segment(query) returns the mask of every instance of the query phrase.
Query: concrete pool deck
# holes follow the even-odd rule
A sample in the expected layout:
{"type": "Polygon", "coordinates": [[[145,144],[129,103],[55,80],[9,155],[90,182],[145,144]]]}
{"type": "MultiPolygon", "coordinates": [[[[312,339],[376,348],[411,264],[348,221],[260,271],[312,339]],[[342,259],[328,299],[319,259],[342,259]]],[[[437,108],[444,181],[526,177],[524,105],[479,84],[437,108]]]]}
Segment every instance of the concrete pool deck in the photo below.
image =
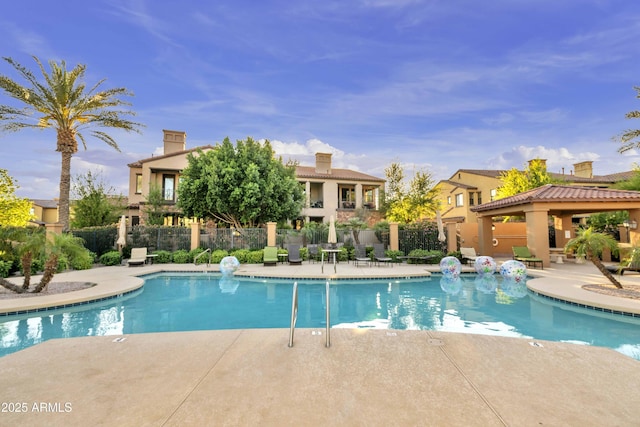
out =
{"type": "MultiPolygon", "coordinates": [[[[294,347],[288,348],[288,329],[209,331],[73,338],[52,340],[1,358],[0,425],[310,425],[605,425],[637,425],[640,414],[640,363],[610,349],[527,339],[425,331],[370,330],[335,328],[331,330],[331,348],[324,348],[324,330],[296,329],[294,347]]],[[[43,303],[61,302],[133,289],[141,283],[137,275],[161,271],[203,271],[191,265],[155,265],[139,267],[105,267],[56,275],[55,281],[96,281],[99,286],[68,294],[0,301],[0,311],[18,303],[33,306],[43,303]]],[[[565,263],[542,270],[529,270],[538,278],[531,281],[534,287],[575,300],[590,299],[579,283],[606,283],[593,265],[565,263]]],[[[403,277],[426,274],[426,266],[360,267],[342,263],[337,268],[339,277],[403,277]]],[[[300,266],[279,265],[275,267],[241,266],[241,275],[320,277],[320,264],[304,264],[300,266]]],[[[632,313],[640,309],[638,301],[609,297],[604,302],[632,313]]],[[[622,276],[622,284],[640,284],[640,274],[622,276]]],[[[605,295],[593,294],[598,301],[605,295]]]]}

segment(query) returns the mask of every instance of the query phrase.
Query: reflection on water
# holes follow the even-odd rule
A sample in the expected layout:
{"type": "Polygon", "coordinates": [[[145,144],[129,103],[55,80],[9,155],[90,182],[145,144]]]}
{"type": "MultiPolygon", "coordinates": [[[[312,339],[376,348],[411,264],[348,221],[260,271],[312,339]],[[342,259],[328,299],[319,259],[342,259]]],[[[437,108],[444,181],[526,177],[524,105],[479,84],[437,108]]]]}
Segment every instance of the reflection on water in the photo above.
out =
{"type": "MultiPolygon", "coordinates": [[[[432,278],[415,280],[342,281],[331,286],[331,327],[430,330],[498,335],[580,343],[609,347],[640,360],[640,323],[635,319],[585,310],[531,296],[522,283],[503,282],[499,276],[480,277],[473,275],[463,275],[459,280],[449,280],[435,274],[432,278]]],[[[139,296],[61,311],[47,312],[40,316],[4,318],[0,326],[0,355],[7,354],[52,338],[98,335],[115,335],[150,332],[250,328],[289,328],[292,282],[224,278],[214,275],[159,275],[146,280],[144,291],[139,296]]],[[[323,281],[299,281],[298,328],[325,327],[325,286],[323,281]]]]}

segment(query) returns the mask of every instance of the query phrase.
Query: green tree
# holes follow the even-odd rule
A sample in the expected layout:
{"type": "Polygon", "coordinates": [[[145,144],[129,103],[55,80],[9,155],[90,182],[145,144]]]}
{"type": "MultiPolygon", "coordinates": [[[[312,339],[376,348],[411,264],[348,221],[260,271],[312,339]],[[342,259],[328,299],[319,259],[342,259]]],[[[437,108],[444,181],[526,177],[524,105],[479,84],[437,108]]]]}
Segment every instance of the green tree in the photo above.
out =
{"type": "Polygon", "coordinates": [[[537,188],[555,182],[547,171],[545,162],[540,159],[535,159],[530,162],[523,172],[515,168],[501,174],[500,179],[503,185],[497,189],[497,198],[499,199],[515,195],[519,193],[537,188]]]}
{"type": "Polygon", "coordinates": [[[109,187],[103,180],[100,172],[93,172],[89,171],[82,175],[78,175],[73,178],[73,192],[75,201],[73,203],[74,213],[74,217],[71,221],[72,228],[79,228],[109,225],[117,222],[119,218],[123,213],[125,208],[124,197],[121,195],[116,195],[114,187],[109,187]]]}
{"type": "MultiPolygon", "coordinates": [[[[638,140],[640,137],[640,129],[628,129],[620,135],[615,138],[621,143],[621,146],[618,150],[621,154],[634,148],[640,148],[640,141],[638,140]]],[[[640,118],[640,111],[636,110],[627,113],[625,116],[628,119],[636,119],[640,118]]],[[[640,86],[634,86],[634,89],[637,93],[635,98],[640,98],[640,86]]]]}
{"type": "Polygon", "coordinates": [[[609,248],[615,254],[618,250],[618,243],[610,235],[605,233],[595,232],[591,226],[578,232],[577,236],[567,242],[564,249],[565,253],[572,252],[578,256],[584,256],[589,259],[608,280],[618,288],[622,288],[622,286],[601,262],[600,257],[605,248],[609,248]]]}
{"type": "Polygon", "coordinates": [[[302,190],[295,176],[295,168],[291,165],[284,165],[281,158],[276,159],[269,141],[261,143],[249,138],[245,140],[238,140],[235,146],[227,138],[208,152],[200,152],[188,155],[188,165],[181,174],[183,179],[178,188],[178,205],[187,216],[195,216],[201,218],[215,218],[236,228],[253,227],[271,221],[278,222],[297,217],[301,210],[304,199],[302,190]]]}
{"type": "Polygon", "coordinates": [[[611,187],[616,189],[636,191],[640,191],[640,167],[637,165],[635,165],[633,174],[630,179],[618,182],[611,186],[611,187]]]}
{"type": "Polygon", "coordinates": [[[14,194],[18,187],[6,169],[0,169],[0,225],[5,226],[10,226],[23,227],[34,217],[31,213],[32,202],[25,198],[19,198],[14,194]]]}
{"type": "MultiPolygon", "coordinates": [[[[38,232],[26,234],[22,234],[22,240],[17,243],[24,275],[23,282],[21,286],[14,284],[6,279],[0,278],[0,285],[16,293],[38,293],[46,289],[53,278],[58,268],[58,263],[61,257],[66,257],[69,259],[78,258],[87,256],[88,252],[84,246],[81,238],[76,237],[69,233],[57,234],[51,234],[50,238],[46,238],[46,234],[43,229],[42,232],[38,232]],[[32,275],[36,271],[32,271],[33,261],[39,258],[45,258],[44,265],[44,271],[39,283],[36,284],[33,290],[30,290],[31,282],[30,280],[32,275]]],[[[17,234],[13,233],[12,238],[16,238],[17,234]]]]}
{"type": "Polygon", "coordinates": [[[407,186],[405,182],[405,175],[404,170],[400,164],[393,163],[385,169],[385,175],[387,179],[385,198],[385,210],[386,216],[389,220],[404,223],[409,223],[434,214],[438,208],[438,191],[430,173],[426,171],[416,171],[407,186]]]}
{"type": "Polygon", "coordinates": [[[164,225],[165,209],[165,201],[163,191],[158,185],[152,184],[150,187],[148,195],[145,198],[145,206],[143,210],[145,217],[145,225],[164,225]]]}
{"type": "Polygon", "coordinates": [[[95,128],[112,128],[138,132],[142,125],[124,118],[135,114],[131,111],[119,109],[130,104],[120,97],[134,95],[125,88],[118,88],[99,90],[105,80],[100,80],[88,90],[83,80],[87,66],[80,64],[68,72],[65,61],[59,63],[48,61],[51,72],[47,71],[39,59],[33,56],[45,80],[42,82],[28,69],[10,58],[4,58],[27,83],[26,87],[4,75],[0,75],[0,87],[8,97],[17,101],[21,106],[7,105],[0,105],[0,130],[12,132],[28,128],[55,130],[57,135],[56,151],[61,153],[60,193],[59,198],[59,219],[65,231],[69,229],[69,199],[71,183],[71,158],[78,150],[78,139],[86,147],[84,132],[104,142],[115,149],[120,151],[115,139],[103,131],[95,128]]]}

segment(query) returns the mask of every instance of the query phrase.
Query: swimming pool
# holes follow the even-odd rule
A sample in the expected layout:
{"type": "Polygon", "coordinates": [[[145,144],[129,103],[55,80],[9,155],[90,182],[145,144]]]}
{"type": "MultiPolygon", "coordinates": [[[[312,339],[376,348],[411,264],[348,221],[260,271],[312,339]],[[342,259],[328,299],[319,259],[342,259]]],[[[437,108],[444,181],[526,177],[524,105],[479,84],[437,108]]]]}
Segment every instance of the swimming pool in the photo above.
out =
{"type": "MultiPolygon", "coordinates": [[[[640,360],[640,319],[597,312],[551,301],[531,294],[525,287],[499,283],[500,277],[483,278],[473,275],[463,275],[459,282],[448,280],[439,275],[417,279],[390,279],[340,280],[331,282],[331,327],[407,329],[416,329],[485,334],[578,343],[612,348],[640,360]]],[[[145,287],[130,296],[72,308],[0,318],[0,357],[49,339],[98,335],[110,335],[197,330],[261,328],[289,328],[293,279],[227,278],[213,274],[191,273],[161,273],[145,277],[145,287]]],[[[325,280],[298,280],[299,287],[298,328],[325,328],[325,280]]]]}

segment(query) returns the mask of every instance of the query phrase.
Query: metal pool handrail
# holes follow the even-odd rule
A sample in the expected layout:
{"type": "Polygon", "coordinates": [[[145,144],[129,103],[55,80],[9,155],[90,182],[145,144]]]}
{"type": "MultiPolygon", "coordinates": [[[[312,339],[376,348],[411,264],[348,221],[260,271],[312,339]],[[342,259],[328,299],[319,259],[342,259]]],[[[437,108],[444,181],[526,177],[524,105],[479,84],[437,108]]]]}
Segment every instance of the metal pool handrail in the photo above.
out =
{"type": "MultiPolygon", "coordinates": [[[[288,346],[293,348],[293,344],[295,325],[297,320],[298,306],[298,284],[296,280],[293,286],[292,305],[291,320],[290,327],[289,342],[288,346]]],[[[330,347],[330,288],[329,281],[327,281],[326,284],[326,340],[325,347],[330,347]]]]}
{"type": "Polygon", "coordinates": [[[194,259],[194,265],[197,265],[197,260],[202,256],[208,253],[209,253],[209,258],[207,263],[207,267],[210,264],[211,260],[211,248],[207,248],[206,250],[197,255],[194,259]]]}

